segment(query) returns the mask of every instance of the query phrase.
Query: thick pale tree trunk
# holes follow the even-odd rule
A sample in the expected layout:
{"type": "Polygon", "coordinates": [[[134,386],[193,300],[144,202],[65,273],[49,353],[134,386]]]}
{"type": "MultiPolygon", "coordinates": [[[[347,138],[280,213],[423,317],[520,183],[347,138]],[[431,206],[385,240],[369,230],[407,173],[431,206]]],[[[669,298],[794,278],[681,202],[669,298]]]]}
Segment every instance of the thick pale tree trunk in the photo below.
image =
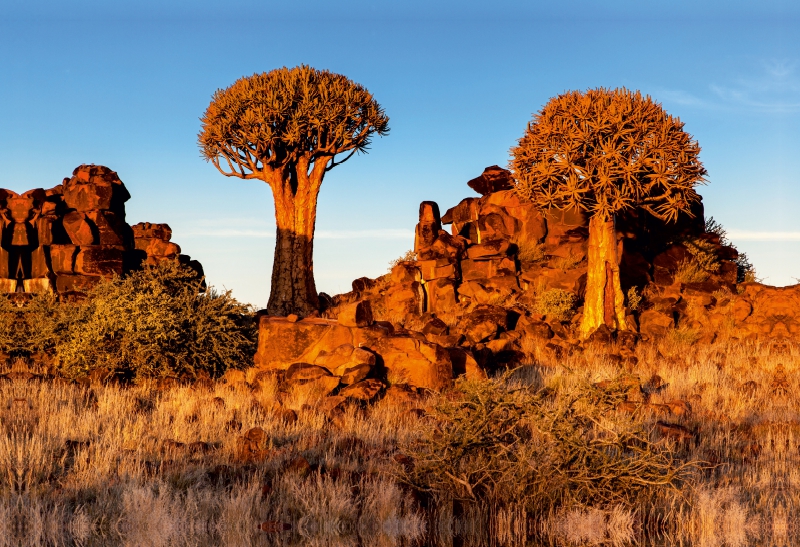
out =
{"type": "Polygon", "coordinates": [[[627,330],[625,317],[624,298],[620,283],[619,264],[620,258],[614,220],[606,220],[594,215],[590,220],[589,227],[588,256],[588,272],[583,314],[581,326],[581,334],[585,338],[602,325],[607,325],[610,329],[627,330]]]}
{"type": "Polygon", "coordinates": [[[307,166],[297,166],[299,174],[273,173],[269,183],[273,190],[277,231],[271,282],[271,290],[267,311],[270,315],[283,316],[294,314],[304,317],[319,311],[319,302],[314,279],[313,262],[313,243],[315,227],[317,199],[323,173],[319,171],[317,179],[312,175],[305,175],[307,166]]]}

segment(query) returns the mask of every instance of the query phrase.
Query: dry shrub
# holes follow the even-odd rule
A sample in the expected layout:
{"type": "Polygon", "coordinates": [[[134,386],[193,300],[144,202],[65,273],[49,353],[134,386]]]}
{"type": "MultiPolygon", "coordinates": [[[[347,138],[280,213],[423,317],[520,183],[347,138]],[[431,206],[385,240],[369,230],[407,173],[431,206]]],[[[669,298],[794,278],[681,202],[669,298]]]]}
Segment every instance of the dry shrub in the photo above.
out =
{"type": "Polygon", "coordinates": [[[636,285],[629,288],[627,294],[627,298],[628,306],[631,311],[637,311],[642,303],[643,299],[642,295],[638,291],[636,285]]]}
{"type": "Polygon", "coordinates": [[[694,258],[690,258],[682,261],[679,263],[674,275],[674,281],[681,283],[698,283],[706,281],[710,275],[708,271],[694,258]]]}
{"type": "Polygon", "coordinates": [[[563,322],[571,320],[575,313],[575,306],[578,300],[576,295],[572,292],[561,289],[551,289],[540,294],[536,300],[535,307],[535,311],[553,320],[563,322]]]}
{"type": "Polygon", "coordinates": [[[406,262],[411,262],[416,261],[416,254],[413,249],[409,249],[399,257],[394,259],[389,262],[389,266],[388,270],[390,271],[396,266],[401,263],[406,262]]]}
{"type": "Polygon", "coordinates": [[[581,257],[570,252],[567,256],[561,257],[556,257],[551,260],[551,266],[554,268],[564,270],[568,270],[576,268],[582,261],[581,257]]]}
{"type": "Polygon", "coordinates": [[[173,261],[166,261],[125,277],[104,281],[91,290],[83,301],[72,303],[58,303],[53,296],[43,295],[34,299],[25,309],[27,338],[19,344],[29,351],[44,351],[52,354],[58,372],[68,377],[78,377],[97,369],[105,369],[110,374],[137,379],[149,377],[194,377],[203,372],[216,377],[229,368],[245,367],[252,360],[257,336],[252,310],[234,299],[229,292],[219,293],[212,288],[202,291],[202,281],[192,270],[173,261]]]}
{"type": "Polygon", "coordinates": [[[737,266],[737,283],[754,282],[760,282],[761,280],[758,276],[754,265],[750,261],[746,253],[740,251],[735,262],[737,266]]]}
{"type": "Polygon", "coordinates": [[[404,446],[416,463],[415,469],[402,477],[421,490],[443,497],[503,506],[514,503],[536,512],[567,506],[592,504],[606,506],[621,503],[634,505],[674,486],[689,474],[692,464],[680,464],[666,446],[651,443],[648,432],[642,423],[615,417],[614,408],[625,396],[623,389],[600,390],[587,382],[561,388],[556,392],[518,387],[511,389],[504,378],[462,381],[450,396],[439,399],[431,414],[436,420],[423,430],[421,441],[404,446]]]}
{"type": "Polygon", "coordinates": [[[683,244],[692,255],[694,259],[702,269],[708,272],[717,272],[721,265],[720,260],[716,252],[716,246],[709,241],[697,238],[682,242],[683,244]]]}
{"type": "Polygon", "coordinates": [[[545,248],[544,244],[537,241],[521,240],[514,236],[511,241],[517,246],[518,250],[517,256],[520,261],[524,262],[535,263],[543,261],[546,257],[545,248]]]}

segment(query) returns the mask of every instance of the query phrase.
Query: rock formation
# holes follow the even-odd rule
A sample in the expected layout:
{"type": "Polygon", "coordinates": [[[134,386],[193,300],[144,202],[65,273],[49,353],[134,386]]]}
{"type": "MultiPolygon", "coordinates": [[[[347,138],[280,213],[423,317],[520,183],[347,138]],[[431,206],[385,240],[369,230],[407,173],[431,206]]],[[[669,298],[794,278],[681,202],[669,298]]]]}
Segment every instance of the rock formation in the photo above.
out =
{"type": "Polygon", "coordinates": [[[326,355],[356,347],[375,354],[376,361],[365,377],[382,377],[390,383],[408,383],[430,389],[441,389],[459,374],[479,375],[523,362],[531,344],[539,344],[556,356],[581,350],[588,343],[614,344],[611,357],[635,366],[632,349],[639,339],[655,340],[678,329],[699,340],[712,341],[720,333],[741,338],[764,335],[790,337],[800,334],[800,286],[780,288],[742,282],[737,250],[725,242],[718,233],[707,232],[702,202],[673,224],[666,224],[644,212],[634,211],[619,215],[616,228],[621,260],[620,269],[630,331],[614,332],[602,328],[583,341],[578,332],[587,273],[588,218],[578,210],[541,210],[519,198],[512,188],[510,173],[494,165],[467,184],[482,196],[466,198],[442,215],[436,202],[421,203],[413,250],[417,259],[396,264],[389,274],[377,279],[357,278],[350,293],[334,296],[320,295],[322,318],[291,320],[261,316],[259,351],[255,363],[262,369],[285,369],[297,361],[323,366],[333,375],[343,376],[343,365],[329,366],[326,355]]]}
{"type": "Polygon", "coordinates": [[[73,171],[73,176],[51,189],[33,189],[20,195],[10,190],[0,189],[0,293],[57,291],[60,295],[80,294],[97,284],[99,280],[140,268],[142,264],[154,264],[161,260],[177,259],[203,272],[199,263],[180,253],[180,247],[170,241],[172,231],[167,224],[140,223],[132,227],[126,223],[124,204],[131,196],[115,172],[104,166],[82,165],[73,171]]]}

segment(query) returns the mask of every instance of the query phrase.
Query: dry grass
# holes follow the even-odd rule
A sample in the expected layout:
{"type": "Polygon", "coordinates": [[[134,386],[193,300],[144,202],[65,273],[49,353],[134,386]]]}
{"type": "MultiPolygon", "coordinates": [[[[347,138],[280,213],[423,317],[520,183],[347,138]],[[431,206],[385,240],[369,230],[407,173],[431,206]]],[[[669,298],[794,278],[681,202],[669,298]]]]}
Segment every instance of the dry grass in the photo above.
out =
{"type": "MultiPolygon", "coordinates": [[[[529,514],[524,505],[504,499],[492,509],[440,491],[425,512],[398,481],[402,467],[393,459],[399,447],[413,444],[442,422],[399,411],[383,401],[369,408],[352,407],[333,421],[316,409],[317,398],[301,389],[285,391],[268,375],[234,387],[218,381],[209,389],[182,387],[160,390],[150,383],[129,387],[7,381],[0,386],[0,546],[53,544],[116,545],[247,545],[261,543],[292,545],[395,545],[425,536],[428,543],[446,544],[455,536],[469,539],[464,544],[481,544],[489,533],[499,545],[521,544],[530,533],[544,533],[560,544],[623,544],[654,532],[656,521],[665,544],[681,542],[711,547],[786,544],[796,527],[800,500],[800,435],[798,350],[790,345],[727,341],[710,345],[697,345],[689,335],[675,334],[657,344],[637,347],[638,365],[617,362],[602,349],[588,349],[556,360],[531,339],[524,342],[530,363],[505,380],[509,393],[530,392],[554,404],[577,388],[633,372],[645,384],[657,374],[664,387],[630,396],[641,405],[632,415],[614,411],[597,423],[644,427],[653,446],[668,450],[677,463],[703,462],[691,480],[676,483],[674,488],[637,498],[634,506],[616,497],[609,504],[587,498],[542,514],[529,514]],[[263,462],[241,463],[235,457],[236,438],[253,425],[265,429],[268,439],[268,455],[263,462]],[[692,433],[686,440],[671,440],[658,433],[656,421],[681,425],[692,433]],[[277,532],[258,530],[259,523],[291,523],[292,530],[277,532]],[[291,463],[301,455],[312,465],[309,471],[291,471],[291,463]],[[286,420],[285,408],[296,410],[297,421],[286,420]],[[192,450],[187,445],[196,442],[208,443],[192,450]]],[[[438,403],[436,399],[423,404],[427,409],[438,403]]]]}
{"type": "MultiPolygon", "coordinates": [[[[274,386],[267,382],[259,389],[233,388],[218,382],[212,390],[180,387],[161,392],[146,384],[131,388],[97,385],[90,388],[52,383],[8,382],[1,386],[4,432],[0,439],[0,545],[41,545],[43,540],[65,542],[69,540],[131,545],[191,545],[204,544],[249,545],[266,533],[256,528],[262,522],[292,523],[293,529],[282,534],[291,544],[314,545],[358,533],[385,542],[402,535],[416,537],[424,531],[423,521],[387,471],[395,465],[391,457],[397,442],[414,433],[410,420],[377,406],[368,416],[354,411],[345,414],[339,426],[333,428],[319,412],[306,407],[293,424],[266,405],[275,398],[274,386]],[[238,464],[234,452],[239,431],[232,421],[241,422],[243,431],[257,425],[267,432],[271,449],[266,460],[257,464],[238,464]],[[300,455],[313,465],[310,473],[292,473],[286,466],[300,455]],[[191,449],[192,442],[207,443],[191,449]]],[[[301,407],[308,402],[289,392],[286,406],[301,407]]]]}
{"type": "Polygon", "coordinates": [[[523,240],[517,237],[512,237],[511,242],[518,246],[517,258],[522,262],[535,263],[543,262],[546,258],[546,252],[545,245],[537,241],[523,240]]]}
{"type": "Polygon", "coordinates": [[[706,281],[710,276],[709,272],[694,258],[684,260],[679,263],[677,269],[674,274],[674,281],[677,283],[698,283],[706,281]]]}

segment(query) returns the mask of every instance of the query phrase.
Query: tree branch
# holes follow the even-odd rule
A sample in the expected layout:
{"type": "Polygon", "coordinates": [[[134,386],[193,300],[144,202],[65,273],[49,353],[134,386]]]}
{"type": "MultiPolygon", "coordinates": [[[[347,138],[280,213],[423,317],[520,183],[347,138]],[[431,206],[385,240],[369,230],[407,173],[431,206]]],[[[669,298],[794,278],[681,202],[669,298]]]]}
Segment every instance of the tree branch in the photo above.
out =
{"type": "Polygon", "coordinates": [[[341,161],[335,161],[335,155],[331,157],[331,164],[324,169],[327,171],[331,170],[334,166],[340,165],[350,159],[359,149],[355,148],[341,161]]]}

